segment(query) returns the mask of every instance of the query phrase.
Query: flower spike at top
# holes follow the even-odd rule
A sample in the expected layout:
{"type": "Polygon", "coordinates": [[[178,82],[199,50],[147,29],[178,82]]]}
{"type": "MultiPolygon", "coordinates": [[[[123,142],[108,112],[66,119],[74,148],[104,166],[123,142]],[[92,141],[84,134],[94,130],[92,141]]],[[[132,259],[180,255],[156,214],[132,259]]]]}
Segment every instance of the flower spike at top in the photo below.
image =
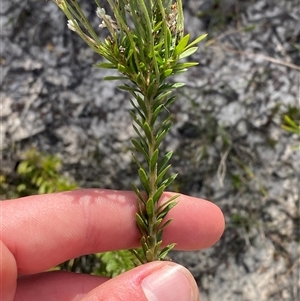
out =
{"type": "Polygon", "coordinates": [[[176,178],[176,174],[168,175],[171,166],[169,162],[172,156],[172,152],[163,153],[160,146],[162,142],[172,125],[170,115],[162,121],[160,117],[162,112],[169,113],[168,108],[176,99],[171,92],[184,85],[180,83],[170,83],[165,81],[171,76],[184,72],[190,67],[198,64],[194,62],[182,62],[181,59],[192,55],[197,49],[196,45],[207,36],[203,34],[195,40],[189,43],[190,34],[184,35],[184,22],[182,4],[182,0],[175,2],[171,0],[151,0],[147,1],[135,0],[108,0],[112,13],[111,17],[101,6],[98,0],[94,0],[97,6],[96,14],[102,21],[100,27],[109,30],[109,36],[104,40],[100,38],[87,19],[76,0],[54,0],[68,18],[68,27],[79,35],[94,51],[107,60],[96,65],[102,68],[117,69],[122,76],[108,76],[107,80],[121,79],[126,82],[118,88],[130,92],[132,108],[130,112],[136,137],[131,140],[134,148],[133,159],[137,165],[137,171],[140,181],[140,185],[132,185],[137,197],[137,205],[136,222],[141,235],[140,243],[142,252],[133,251],[141,263],[163,259],[175,244],[171,244],[163,247],[163,230],[172,221],[168,216],[169,211],[176,205],[175,196],[161,203],[160,199],[164,191],[176,178]]]}

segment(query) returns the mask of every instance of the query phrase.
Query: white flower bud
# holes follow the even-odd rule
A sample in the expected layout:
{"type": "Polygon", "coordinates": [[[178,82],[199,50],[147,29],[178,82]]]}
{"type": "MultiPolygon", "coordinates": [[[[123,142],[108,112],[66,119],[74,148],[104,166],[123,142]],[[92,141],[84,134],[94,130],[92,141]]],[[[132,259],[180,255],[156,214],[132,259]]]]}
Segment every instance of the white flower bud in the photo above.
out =
{"type": "Polygon", "coordinates": [[[75,21],[72,20],[68,20],[67,25],[69,29],[76,32],[77,31],[76,26],[78,26],[78,23],[74,20],[75,21]]]}
{"type": "Polygon", "coordinates": [[[105,17],[106,13],[105,9],[103,8],[97,7],[96,12],[97,16],[102,19],[105,17]]]}

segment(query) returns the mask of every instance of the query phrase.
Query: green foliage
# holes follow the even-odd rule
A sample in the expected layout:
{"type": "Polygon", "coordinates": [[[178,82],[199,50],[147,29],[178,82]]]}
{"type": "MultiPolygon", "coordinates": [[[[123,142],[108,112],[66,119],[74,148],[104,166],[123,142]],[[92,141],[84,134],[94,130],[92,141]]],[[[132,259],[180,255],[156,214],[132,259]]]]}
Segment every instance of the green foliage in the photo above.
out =
{"type": "Polygon", "coordinates": [[[0,195],[5,199],[21,197],[35,194],[39,194],[63,191],[70,190],[78,187],[76,184],[70,181],[65,177],[60,174],[62,163],[61,159],[56,155],[47,155],[40,152],[34,148],[33,148],[25,152],[20,154],[21,160],[18,165],[15,172],[3,173],[0,178],[0,195]]]}
{"type": "Polygon", "coordinates": [[[17,197],[19,197],[18,196],[15,191],[16,190],[14,186],[12,190],[11,187],[12,189],[11,185],[12,186],[10,182],[9,176],[5,175],[6,174],[1,174],[0,177],[0,192],[1,200],[6,199],[11,199],[17,197]]]}
{"type": "Polygon", "coordinates": [[[284,124],[282,126],[283,129],[289,132],[294,133],[300,135],[300,128],[299,124],[296,124],[296,121],[292,120],[288,115],[285,115],[284,118],[284,124]]]}
{"type": "Polygon", "coordinates": [[[170,167],[169,161],[172,156],[171,152],[162,155],[159,151],[162,141],[171,128],[171,116],[166,117],[163,121],[159,118],[163,113],[168,112],[168,108],[174,101],[173,91],[183,85],[182,83],[169,84],[165,82],[168,77],[184,72],[191,67],[198,64],[194,62],[181,62],[182,59],[191,56],[197,49],[196,45],[206,37],[205,33],[190,43],[190,34],[184,34],[184,27],[182,1],[163,0],[151,1],[125,0],[118,1],[108,0],[113,16],[108,15],[98,0],[95,0],[97,7],[96,14],[102,21],[99,28],[106,28],[108,32],[107,39],[101,40],[87,19],[76,0],[54,0],[68,18],[68,27],[79,35],[94,51],[107,60],[96,65],[98,67],[118,70],[121,76],[109,76],[104,79],[111,80],[123,80],[127,82],[123,84],[119,88],[128,92],[132,96],[131,103],[133,108],[130,112],[134,129],[137,135],[132,141],[135,151],[133,158],[137,165],[137,170],[140,181],[140,187],[144,190],[145,196],[140,192],[140,188],[133,184],[133,188],[136,193],[139,211],[136,215],[136,222],[142,236],[140,243],[143,251],[142,255],[134,252],[141,263],[163,259],[175,244],[171,244],[162,249],[162,231],[172,220],[163,221],[168,213],[176,204],[175,200],[177,196],[171,198],[163,204],[159,203],[162,193],[176,179],[176,174],[169,176],[167,172],[170,167]]]}
{"type": "MultiPolygon", "coordinates": [[[[126,271],[131,269],[137,265],[138,264],[137,260],[137,256],[130,250],[121,250],[117,251],[112,251],[103,253],[99,253],[95,256],[97,256],[101,262],[100,267],[95,270],[94,274],[99,275],[110,277],[114,277],[126,271]]],[[[136,250],[137,254],[142,254],[140,250],[136,250]]]]}
{"type": "MultiPolygon", "coordinates": [[[[282,118],[282,123],[281,128],[290,133],[298,135],[300,137],[300,109],[292,106],[291,105],[283,115],[282,118]]],[[[291,147],[295,150],[300,150],[300,146],[298,143],[298,145],[291,147]]]]}
{"type": "Polygon", "coordinates": [[[17,186],[17,192],[19,196],[25,196],[36,193],[40,194],[56,192],[70,190],[77,188],[76,184],[72,183],[66,178],[59,173],[62,165],[61,159],[55,155],[46,155],[39,152],[36,149],[32,148],[24,154],[24,158],[19,164],[17,168],[17,172],[20,176],[20,182],[17,186]]]}

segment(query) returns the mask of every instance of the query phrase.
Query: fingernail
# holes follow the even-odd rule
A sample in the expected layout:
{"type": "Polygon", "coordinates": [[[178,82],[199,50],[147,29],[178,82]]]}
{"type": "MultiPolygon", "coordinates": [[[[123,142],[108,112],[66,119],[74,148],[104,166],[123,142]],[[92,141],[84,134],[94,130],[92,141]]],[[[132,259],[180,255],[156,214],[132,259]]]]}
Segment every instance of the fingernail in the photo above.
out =
{"type": "Polygon", "coordinates": [[[166,266],[154,272],[146,277],[142,282],[142,288],[146,296],[148,301],[172,301],[176,300],[185,301],[199,301],[198,292],[198,288],[194,279],[190,273],[184,267],[177,265],[173,266],[166,266]]]}

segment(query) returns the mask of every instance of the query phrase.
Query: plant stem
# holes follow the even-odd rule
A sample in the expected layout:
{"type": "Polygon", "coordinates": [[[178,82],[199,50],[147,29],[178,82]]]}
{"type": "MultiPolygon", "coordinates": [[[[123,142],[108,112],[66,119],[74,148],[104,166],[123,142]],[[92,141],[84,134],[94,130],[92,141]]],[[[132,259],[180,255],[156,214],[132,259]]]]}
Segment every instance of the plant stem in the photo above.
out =
{"type": "MultiPolygon", "coordinates": [[[[153,244],[150,244],[152,259],[151,261],[158,260],[157,255],[156,253],[155,255],[155,247],[157,244],[157,239],[156,234],[153,228],[154,225],[157,219],[156,209],[157,205],[153,209],[154,211],[149,221],[149,232],[150,242],[153,241],[153,244]]],[[[151,170],[150,161],[148,165],[149,170],[150,180],[150,192],[148,198],[153,198],[154,195],[157,190],[157,186],[156,182],[157,178],[157,163],[153,171],[151,170]]],[[[154,132],[154,128],[152,128],[151,131],[151,141],[149,141],[149,158],[152,158],[154,154],[156,140],[154,132]]],[[[146,100],[148,110],[147,123],[150,124],[152,118],[153,112],[153,106],[151,100],[147,99],[146,100]]]]}

